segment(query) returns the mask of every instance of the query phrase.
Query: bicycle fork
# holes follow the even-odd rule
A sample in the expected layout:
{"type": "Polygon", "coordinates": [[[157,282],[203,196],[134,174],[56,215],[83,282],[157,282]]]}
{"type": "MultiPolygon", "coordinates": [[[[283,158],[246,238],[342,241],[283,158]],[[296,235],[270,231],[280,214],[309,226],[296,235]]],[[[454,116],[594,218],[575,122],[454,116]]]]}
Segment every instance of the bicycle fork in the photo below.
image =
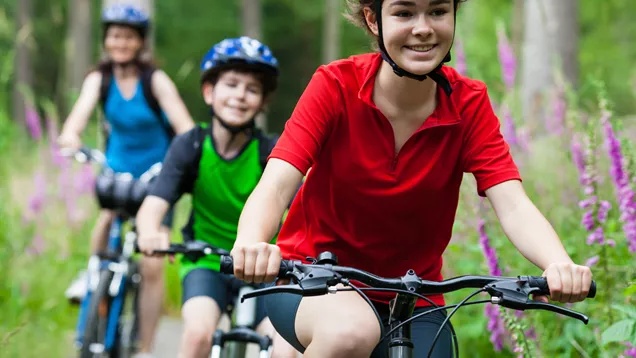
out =
{"type": "Polygon", "coordinates": [[[227,358],[241,358],[245,357],[247,343],[253,343],[258,344],[260,349],[259,358],[269,358],[272,341],[270,337],[260,335],[252,329],[256,315],[256,300],[251,299],[244,302],[240,303],[241,298],[245,293],[253,291],[255,289],[249,286],[244,286],[239,290],[239,294],[235,305],[234,316],[235,325],[231,328],[229,332],[224,332],[218,328],[213,336],[213,343],[210,358],[221,358],[227,343],[232,343],[229,352],[231,354],[224,356],[227,358]]]}

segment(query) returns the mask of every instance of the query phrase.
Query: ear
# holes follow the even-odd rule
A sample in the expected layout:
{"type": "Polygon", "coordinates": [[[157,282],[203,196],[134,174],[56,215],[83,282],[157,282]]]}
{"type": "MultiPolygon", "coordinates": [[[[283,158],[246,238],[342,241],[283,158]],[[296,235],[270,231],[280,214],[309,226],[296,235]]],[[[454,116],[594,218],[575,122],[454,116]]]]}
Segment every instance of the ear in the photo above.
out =
{"type": "Polygon", "coordinates": [[[214,87],[211,83],[207,82],[204,82],[201,87],[203,99],[207,105],[211,106],[213,101],[214,95],[214,87]]]}
{"type": "Polygon", "coordinates": [[[363,12],[367,26],[372,33],[376,36],[379,36],[379,33],[376,19],[376,15],[374,11],[368,6],[364,7],[363,12]]]}

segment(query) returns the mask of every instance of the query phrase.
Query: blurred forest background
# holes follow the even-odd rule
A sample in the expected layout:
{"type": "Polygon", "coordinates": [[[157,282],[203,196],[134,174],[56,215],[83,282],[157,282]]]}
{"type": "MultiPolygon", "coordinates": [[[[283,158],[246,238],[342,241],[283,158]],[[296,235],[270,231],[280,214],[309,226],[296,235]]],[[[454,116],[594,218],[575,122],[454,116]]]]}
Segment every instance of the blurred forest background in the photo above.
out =
{"type": "MultiPolygon", "coordinates": [[[[633,142],[636,136],[636,2],[627,0],[470,0],[460,6],[452,66],[468,76],[484,81],[522,174],[528,194],[556,228],[575,261],[590,264],[599,283],[598,297],[571,307],[592,317],[589,326],[545,312],[516,313],[491,307],[472,306],[461,310],[453,319],[463,356],[478,357],[636,357],[636,253],[636,160],[633,142]]],[[[97,209],[92,192],[93,168],[72,163],[58,155],[53,140],[77,96],[84,77],[101,55],[102,36],[99,16],[102,6],[122,0],[0,0],[0,173],[0,357],[68,357],[77,310],[66,302],[62,294],[76,273],[86,265],[88,238],[97,209]]],[[[151,12],[153,18],[152,47],[157,64],[172,78],[195,120],[208,121],[208,111],[200,96],[198,71],[201,58],[212,45],[226,37],[248,35],[258,38],[271,47],[281,66],[280,87],[263,123],[268,131],[279,133],[317,66],[358,53],[372,51],[369,37],[343,19],[344,0],[129,0],[151,12]]],[[[521,257],[504,236],[491,210],[476,195],[472,176],[466,177],[452,243],[446,254],[445,275],[476,274],[541,274],[521,257]]],[[[165,305],[167,316],[178,312],[180,297],[175,265],[168,269],[169,292],[165,305]]],[[[89,146],[101,144],[97,115],[83,138],[89,146]]],[[[187,197],[180,202],[174,237],[186,218],[189,203],[187,197]]],[[[448,302],[458,302],[467,292],[448,295],[448,302]]]]}

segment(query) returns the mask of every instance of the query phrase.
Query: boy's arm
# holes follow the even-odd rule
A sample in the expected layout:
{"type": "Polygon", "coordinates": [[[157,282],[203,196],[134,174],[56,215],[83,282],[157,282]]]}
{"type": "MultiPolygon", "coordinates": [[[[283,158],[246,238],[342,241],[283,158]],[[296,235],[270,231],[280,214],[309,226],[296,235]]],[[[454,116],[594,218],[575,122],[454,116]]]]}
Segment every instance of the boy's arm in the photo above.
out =
{"type": "Polygon", "coordinates": [[[179,136],[175,137],[164,160],[161,172],[155,180],[136,217],[136,222],[139,235],[139,248],[147,254],[152,254],[152,250],[167,249],[169,245],[168,238],[159,234],[159,229],[163,218],[171,206],[175,204],[184,193],[190,192],[195,178],[193,178],[194,169],[198,148],[194,145],[198,128],[194,129],[179,136]]]}

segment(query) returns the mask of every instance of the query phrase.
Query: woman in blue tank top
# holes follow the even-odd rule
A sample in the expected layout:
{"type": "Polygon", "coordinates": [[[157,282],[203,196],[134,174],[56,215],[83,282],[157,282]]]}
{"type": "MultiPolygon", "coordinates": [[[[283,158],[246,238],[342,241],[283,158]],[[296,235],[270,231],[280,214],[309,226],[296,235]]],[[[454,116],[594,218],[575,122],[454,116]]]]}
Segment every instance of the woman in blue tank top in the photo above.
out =
{"type": "MultiPolygon", "coordinates": [[[[108,138],[105,152],[108,166],[116,172],[126,172],[138,177],[156,163],[163,161],[173,135],[186,132],[195,125],[172,80],[162,70],[154,70],[150,60],[145,59],[145,41],[149,23],[148,15],[136,8],[125,4],[116,4],[103,10],[102,23],[104,32],[103,43],[107,59],[100,63],[95,70],[89,73],[83,83],[79,97],[65,123],[57,143],[63,148],[78,149],[82,146],[80,136],[98,103],[102,103],[108,130],[108,138]]],[[[140,354],[149,353],[160,314],[164,288],[163,275],[163,262],[160,258],[142,257],[141,268],[144,281],[140,293],[140,354]]],[[[91,237],[91,251],[95,252],[105,248],[113,213],[102,209],[91,237]]],[[[67,291],[67,298],[77,301],[86,293],[86,281],[84,272],[67,291]]],[[[173,216],[169,212],[163,221],[162,230],[168,236],[173,216]]]]}

